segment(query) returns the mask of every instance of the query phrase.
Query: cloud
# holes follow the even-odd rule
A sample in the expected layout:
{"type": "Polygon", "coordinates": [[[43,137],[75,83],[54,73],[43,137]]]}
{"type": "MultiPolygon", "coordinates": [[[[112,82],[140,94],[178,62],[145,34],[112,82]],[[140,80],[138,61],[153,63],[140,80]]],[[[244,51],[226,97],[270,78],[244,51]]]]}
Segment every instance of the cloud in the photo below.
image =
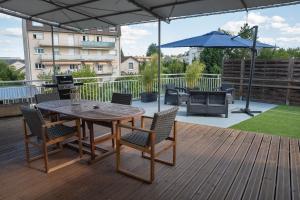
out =
{"type": "Polygon", "coordinates": [[[22,29],[17,27],[12,27],[14,28],[7,28],[0,30],[0,35],[4,36],[13,37],[22,37],[22,29]]]}
{"type": "MultiPolygon", "coordinates": [[[[260,36],[259,39],[262,42],[270,44],[275,44],[278,46],[286,48],[287,47],[296,47],[300,46],[300,23],[292,24],[288,23],[286,19],[279,15],[269,16],[263,15],[258,12],[251,12],[248,16],[248,24],[251,26],[258,25],[260,30],[267,30],[272,37],[268,36],[260,36]]],[[[237,34],[245,22],[246,24],[246,18],[242,19],[244,20],[229,21],[222,26],[221,28],[229,31],[235,34],[237,34]]]]}
{"type": "Polygon", "coordinates": [[[142,38],[147,36],[150,35],[150,32],[146,30],[132,27],[130,26],[124,26],[122,27],[121,28],[122,34],[121,39],[123,44],[136,44],[138,40],[142,39],[142,38]]]}
{"type": "Polygon", "coordinates": [[[134,25],[132,26],[125,26],[121,27],[122,34],[121,37],[121,42],[122,50],[123,48],[125,54],[134,55],[141,54],[141,52],[146,52],[146,48],[147,48],[144,43],[144,39],[145,37],[149,37],[151,34],[151,32],[144,29],[139,25],[134,25]]]}

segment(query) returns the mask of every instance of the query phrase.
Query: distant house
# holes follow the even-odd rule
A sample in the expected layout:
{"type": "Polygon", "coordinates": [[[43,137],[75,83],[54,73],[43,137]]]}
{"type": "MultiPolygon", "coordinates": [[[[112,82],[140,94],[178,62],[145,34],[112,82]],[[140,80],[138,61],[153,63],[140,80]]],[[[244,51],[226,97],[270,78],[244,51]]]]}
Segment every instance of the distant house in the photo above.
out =
{"type": "Polygon", "coordinates": [[[139,61],[135,58],[131,56],[123,56],[121,60],[120,71],[122,75],[127,74],[138,74],[139,72],[139,61]]]}
{"type": "Polygon", "coordinates": [[[1,60],[6,63],[10,66],[14,67],[17,70],[21,70],[19,71],[25,72],[25,64],[24,59],[23,59],[16,57],[0,57],[0,61],[1,60]]]}

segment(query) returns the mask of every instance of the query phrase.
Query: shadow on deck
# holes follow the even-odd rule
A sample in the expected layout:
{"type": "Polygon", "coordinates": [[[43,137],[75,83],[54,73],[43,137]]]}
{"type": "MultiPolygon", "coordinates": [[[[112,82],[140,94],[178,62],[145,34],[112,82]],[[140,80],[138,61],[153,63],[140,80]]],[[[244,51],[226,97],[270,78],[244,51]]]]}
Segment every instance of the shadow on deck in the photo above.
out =
{"type": "MultiPolygon", "coordinates": [[[[115,172],[115,155],[110,156],[101,161],[91,165],[80,162],[48,174],[27,167],[24,160],[24,154],[21,118],[0,119],[0,185],[0,199],[140,199],[249,199],[280,199],[284,200],[300,198],[300,163],[299,140],[267,135],[242,132],[233,130],[178,122],[178,138],[177,163],[175,167],[171,167],[156,163],[156,179],[152,185],[148,185],[124,176],[115,172]]],[[[148,161],[141,158],[139,154],[128,149],[123,149],[123,158],[122,163],[126,168],[142,174],[148,171],[148,161]]],[[[57,156],[50,156],[50,163],[59,162],[69,159],[69,149],[57,156]]],[[[37,162],[36,166],[42,167],[41,163],[37,162]]],[[[168,158],[168,154],[161,156],[168,158]]]]}

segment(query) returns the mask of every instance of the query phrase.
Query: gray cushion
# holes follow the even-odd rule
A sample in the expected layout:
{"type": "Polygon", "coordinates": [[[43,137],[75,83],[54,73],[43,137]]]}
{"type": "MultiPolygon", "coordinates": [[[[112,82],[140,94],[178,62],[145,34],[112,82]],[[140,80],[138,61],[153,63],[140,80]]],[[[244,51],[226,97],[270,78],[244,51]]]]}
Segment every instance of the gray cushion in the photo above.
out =
{"type": "Polygon", "coordinates": [[[149,133],[140,131],[132,131],[134,132],[125,135],[121,137],[121,140],[123,140],[132,144],[133,144],[140,146],[144,146],[142,147],[148,146],[149,138],[149,133]]]}
{"type": "Polygon", "coordinates": [[[48,133],[48,137],[50,140],[60,137],[70,135],[76,132],[76,127],[71,127],[63,125],[56,125],[51,127],[47,129],[48,133]]]}

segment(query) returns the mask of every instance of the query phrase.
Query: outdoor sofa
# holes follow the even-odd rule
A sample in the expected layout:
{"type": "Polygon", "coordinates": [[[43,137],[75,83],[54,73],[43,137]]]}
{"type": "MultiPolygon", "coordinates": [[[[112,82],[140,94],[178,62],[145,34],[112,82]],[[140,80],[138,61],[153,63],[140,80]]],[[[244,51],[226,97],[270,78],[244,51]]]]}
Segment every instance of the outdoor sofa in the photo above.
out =
{"type": "Polygon", "coordinates": [[[192,114],[213,115],[215,115],[224,114],[227,119],[228,116],[228,102],[226,96],[226,92],[224,91],[210,91],[212,92],[206,91],[201,91],[191,90],[190,93],[189,99],[187,105],[187,115],[192,114]]]}
{"type": "Polygon", "coordinates": [[[179,105],[177,106],[181,105],[182,102],[187,102],[188,100],[189,95],[186,90],[185,88],[177,87],[173,84],[166,84],[165,89],[165,93],[164,104],[179,105]]]}

